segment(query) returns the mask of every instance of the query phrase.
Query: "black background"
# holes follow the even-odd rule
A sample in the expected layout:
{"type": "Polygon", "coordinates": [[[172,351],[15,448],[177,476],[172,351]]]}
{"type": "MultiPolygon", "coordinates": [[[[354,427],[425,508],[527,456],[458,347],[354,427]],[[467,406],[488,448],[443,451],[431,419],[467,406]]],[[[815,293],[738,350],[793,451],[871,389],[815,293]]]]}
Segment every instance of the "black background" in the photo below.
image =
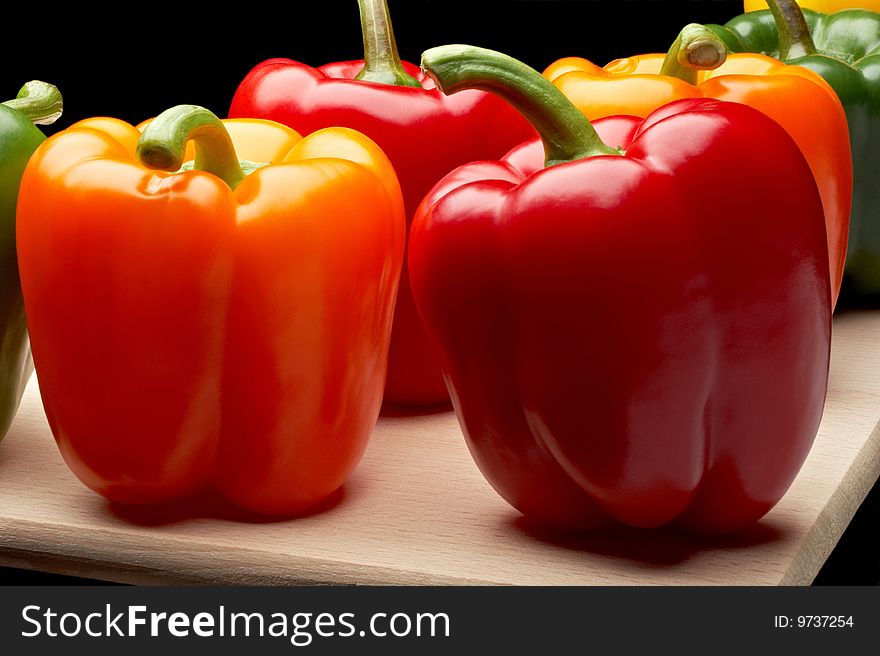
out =
{"type": "MultiPolygon", "coordinates": [[[[25,80],[42,79],[57,84],[65,98],[64,116],[46,132],[53,132],[88,116],[107,115],[137,123],[179,103],[201,104],[224,116],[239,80],[257,63],[269,57],[288,57],[314,65],[363,56],[356,0],[301,0],[242,2],[199,2],[181,1],[137,4],[120,2],[54,3],[20,26],[5,25],[19,34],[14,48],[8,41],[0,74],[0,98],[12,98],[25,80]]],[[[665,51],[686,22],[724,22],[742,11],[741,0],[647,0],[389,0],[401,56],[416,63],[425,48],[448,43],[468,43],[501,50],[541,70],[560,56],[581,55],[599,64],[631,54],[665,51]]],[[[879,584],[880,575],[880,506],[875,489],[816,582],[827,584],[879,584]]],[[[0,583],[58,583],[61,578],[0,569],[0,583]]]]}
{"type": "MultiPolygon", "coordinates": [[[[288,57],[313,65],[362,57],[363,52],[356,0],[274,0],[249,2],[161,1],[135,4],[104,1],[53,3],[40,20],[30,23],[22,39],[27,46],[5,54],[0,79],[0,99],[12,98],[25,80],[40,79],[57,84],[65,99],[65,114],[58,124],[61,128],[88,116],[108,115],[137,123],[177,104],[199,104],[225,116],[237,84],[256,63],[271,57],[288,57]]],[[[467,43],[500,50],[541,69],[562,56],[579,55],[601,64],[629,54],[666,51],[687,22],[724,22],[743,10],[740,0],[656,1],[528,0],[388,0],[402,57],[417,64],[423,49],[448,43],[467,43]]]]}

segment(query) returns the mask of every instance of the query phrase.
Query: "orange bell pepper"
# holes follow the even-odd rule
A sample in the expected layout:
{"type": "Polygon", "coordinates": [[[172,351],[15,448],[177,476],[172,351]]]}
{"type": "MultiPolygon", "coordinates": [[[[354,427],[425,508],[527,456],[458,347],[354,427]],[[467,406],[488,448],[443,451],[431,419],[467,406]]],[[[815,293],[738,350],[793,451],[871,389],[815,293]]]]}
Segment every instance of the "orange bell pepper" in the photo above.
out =
{"type": "Polygon", "coordinates": [[[18,207],[18,255],[34,354],[46,414],[65,461],[84,483],[115,502],[154,503],[175,499],[213,483],[238,506],[261,513],[290,514],[312,507],[338,489],[360,459],[377,418],[382,397],[394,301],[402,265],[405,228],[402,199],[395,173],[381,150],[362,134],[343,128],[326,129],[303,138],[289,128],[265,120],[221,122],[205,109],[185,105],[163,113],[141,135],[135,127],[111,118],[89,119],[51,138],[35,154],[25,172],[18,207]],[[181,170],[187,140],[194,142],[194,170],[181,170]]]}
{"type": "Polygon", "coordinates": [[[743,103],[758,109],[785,128],[806,157],[819,188],[826,220],[833,300],[835,304],[842,280],[847,247],[853,178],[847,120],[841,103],[831,87],[818,75],[802,67],[790,66],[760,54],[728,54],[721,40],[710,31],[698,25],[688,25],[667,54],[648,54],[616,60],[602,68],[584,59],[572,57],[559,60],[548,67],[543,74],[571,100],[589,120],[616,115],[647,116],[658,107],[682,98],[710,98],[743,103]]]}

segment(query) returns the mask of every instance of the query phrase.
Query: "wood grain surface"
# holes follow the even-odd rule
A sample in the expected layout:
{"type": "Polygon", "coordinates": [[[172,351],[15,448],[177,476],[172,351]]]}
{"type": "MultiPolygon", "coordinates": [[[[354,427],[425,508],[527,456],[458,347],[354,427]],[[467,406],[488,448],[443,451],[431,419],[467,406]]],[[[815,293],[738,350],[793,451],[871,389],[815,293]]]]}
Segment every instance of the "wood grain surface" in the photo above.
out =
{"type": "Polygon", "coordinates": [[[10,434],[0,445],[0,565],[138,584],[520,584],[528,585],[593,584],[810,584],[880,473],[880,314],[851,313],[836,320],[830,390],[823,424],[806,465],[782,502],[755,527],[732,538],[704,540],[672,530],[650,531],[621,530],[579,537],[547,534],[529,525],[494,493],[472,463],[452,413],[382,418],[363,462],[336,498],[312,515],[283,521],[260,521],[241,515],[210,495],[168,507],[138,510],[111,505],[82,486],[67,469],[57,452],[32,381],[10,434]]]}

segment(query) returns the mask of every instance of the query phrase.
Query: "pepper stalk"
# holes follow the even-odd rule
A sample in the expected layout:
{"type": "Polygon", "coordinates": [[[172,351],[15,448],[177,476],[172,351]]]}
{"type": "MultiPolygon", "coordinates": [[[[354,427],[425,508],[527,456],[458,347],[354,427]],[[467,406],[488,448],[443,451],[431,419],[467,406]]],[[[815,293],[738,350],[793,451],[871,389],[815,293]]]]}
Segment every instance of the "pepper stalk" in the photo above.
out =
{"type": "Polygon", "coordinates": [[[228,132],[218,117],[207,109],[194,105],[179,105],[163,112],[148,125],[138,143],[137,154],[141,162],[149,168],[173,172],[179,170],[183,163],[187,141],[194,141],[196,154],[194,168],[217,176],[234,190],[245,176],[228,132]]]}
{"type": "Polygon", "coordinates": [[[358,0],[359,5],[364,46],[364,66],[355,79],[397,86],[421,88],[421,84],[404,70],[398,51],[386,0],[358,0]]]}
{"type": "Polygon", "coordinates": [[[587,118],[555,87],[537,71],[516,59],[495,51],[467,45],[449,45],[429,49],[422,54],[421,67],[436,83],[438,88],[447,95],[468,89],[479,89],[494,93],[508,102],[534,126],[543,141],[546,167],[599,155],[620,155],[617,150],[606,145],[587,118]]]}
{"type": "Polygon", "coordinates": [[[660,74],[677,78],[694,85],[698,83],[698,70],[714,70],[721,66],[727,60],[727,49],[723,41],[707,27],[694,23],[684,27],[668,52],[661,68],[660,74]]]}
{"type": "Polygon", "coordinates": [[[795,0],[766,0],[776,23],[779,36],[780,57],[784,62],[797,58],[817,54],[817,50],[813,40],[805,17],[801,8],[795,0]]]}
{"type": "Polygon", "coordinates": [[[62,115],[63,107],[63,101],[60,92],[54,85],[34,79],[24,84],[19,91],[15,99],[3,102],[2,104],[18,111],[24,115],[35,125],[49,125],[53,123],[62,115]]]}

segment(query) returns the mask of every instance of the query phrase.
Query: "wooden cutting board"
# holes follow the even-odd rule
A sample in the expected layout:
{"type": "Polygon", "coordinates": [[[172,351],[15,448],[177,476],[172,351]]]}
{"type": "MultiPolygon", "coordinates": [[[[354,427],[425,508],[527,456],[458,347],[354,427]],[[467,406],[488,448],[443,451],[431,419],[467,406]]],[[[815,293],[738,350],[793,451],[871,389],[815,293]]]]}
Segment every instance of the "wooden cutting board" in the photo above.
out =
{"type": "Polygon", "coordinates": [[[365,459],[339,495],[319,513],[283,522],[248,521],[211,496],[160,509],[134,510],[111,505],[82,486],[68,471],[55,448],[33,380],[11,432],[0,445],[0,565],[139,584],[173,583],[256,584],[322,583],[331,584],[721,584],[810,584],[880,473],[880,313],[852,313],[836,320],[830,390],[823,424],[806,465],[782,502],[754,528],[733,538],[702,540],[670,530],[652,532],[621,530],[594,536],[566,537],[538,532],[500,499],[479,474],[466,449],[452,413],[381,419],[365,459]]]}

